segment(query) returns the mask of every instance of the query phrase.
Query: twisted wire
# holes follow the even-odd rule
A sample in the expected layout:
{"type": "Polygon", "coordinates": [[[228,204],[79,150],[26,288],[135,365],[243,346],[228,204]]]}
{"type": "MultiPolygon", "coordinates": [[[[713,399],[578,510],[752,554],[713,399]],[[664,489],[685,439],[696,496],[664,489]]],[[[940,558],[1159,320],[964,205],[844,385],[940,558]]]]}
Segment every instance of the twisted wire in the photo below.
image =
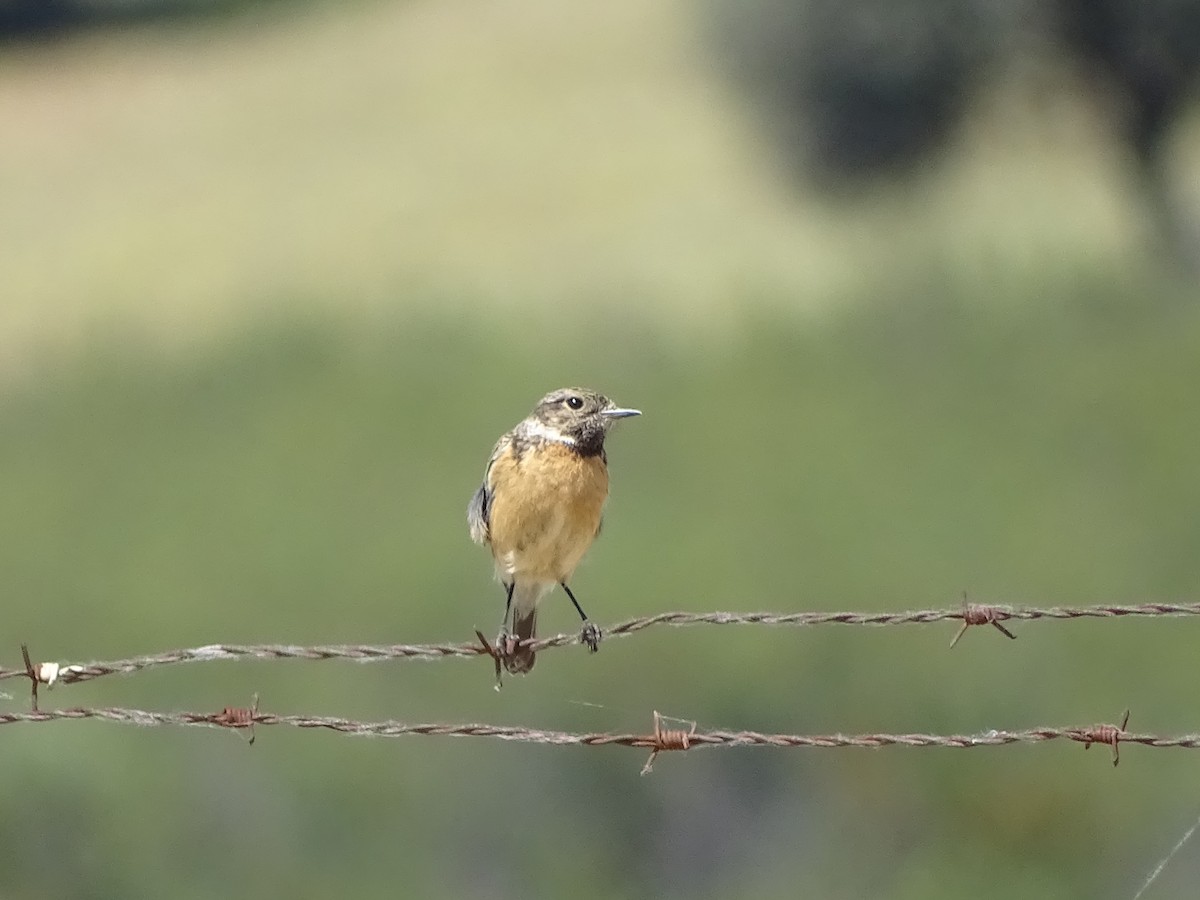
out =
{"type": "Polygon", "coordinates": [[[481,723],[408,723],[392,720],[370,722],[336,717],[276,714],[228,708],[218,713],[188,712],[160,712],[123,708],[76,708],[22,712],[0,712],[0,725],[93,719],[143,727],[190,726],[235,728],[283,726],[304,729],[322,729],[350,735],[383,737],[424,736],[481,737],[503,740],[556,745],[599,746],[613,745],[662,750],[684,750],[702,747],[859,748],[903,747],[968,749],[1067,740],[1081,743],[1136,744],[1153,748],[1200,749],[1200,734],[1167,736],[1145,733],[1129,733],[1110,725],[1037,727],[1020,730],[993,730],[972,734],[884,733],[810,735],[721,730],[688,732],[684,741],[674,732],[655,731],[649,734],[593,732],[581,733],[481,723]]]}
{"type": "MultiPolygon", "coordinates": [[[[959,621],[965,626],[985,622],[996,625],[1005,621],[1065,620],[1136,617],[1172,617],[1200,615],[1200,603],[1182,603],[1041,607],[1012,607],[970,604],[961,607],[897,612],[724,612],[693,613],[677,611],[632,618],[606,628],[605,638],[625,637],[657,626],[686,627],[701,625],[748,625],[810,627],[832,625],[883,627],[959,621]]],[[[431,644],[345,644],[305,646],[281,644],[217,644],[181,649],[117,660],[58,665],[54,680],[67,685],[116,674],[130,674],[160,666],[219,660],[255,659],[346,660],[362,662],[386,660],[415,660],[434,661],[454,657],[466,658],[489,654],[490,650],[481,643],[439,643],[431,644]]],[[[531,648],[538,651],[581,643],[579,633],[566,633],[530,642],[531,648]]],[[[0,668],[0,680],[30,676],[26,668],[0,668]]]]}

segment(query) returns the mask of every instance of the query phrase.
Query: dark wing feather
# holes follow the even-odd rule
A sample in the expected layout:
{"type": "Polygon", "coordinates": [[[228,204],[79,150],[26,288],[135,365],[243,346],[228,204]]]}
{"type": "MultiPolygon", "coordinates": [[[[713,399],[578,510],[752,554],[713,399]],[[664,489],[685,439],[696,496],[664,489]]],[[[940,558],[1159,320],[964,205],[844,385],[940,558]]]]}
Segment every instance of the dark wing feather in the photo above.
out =
{"type": "Polygon", "coordinates": [[[485,483],[480,486],[471,498],[467,510],[467,520],[471,537],[474,542],[481,544],[487,543],[489,539],[489,519],[491,494],[485,483]]]}
{"type": "Polygon", "coordinates": [[[496,444],[489,459],[482,483],[470,500],[467,510],[467,519],[471,538],[475,543],[486,544],[490,539],[490,515],[493,493],[490,483],[490,473],[495,460],[512,444],[512,434],[506,434],[496,444]]]}

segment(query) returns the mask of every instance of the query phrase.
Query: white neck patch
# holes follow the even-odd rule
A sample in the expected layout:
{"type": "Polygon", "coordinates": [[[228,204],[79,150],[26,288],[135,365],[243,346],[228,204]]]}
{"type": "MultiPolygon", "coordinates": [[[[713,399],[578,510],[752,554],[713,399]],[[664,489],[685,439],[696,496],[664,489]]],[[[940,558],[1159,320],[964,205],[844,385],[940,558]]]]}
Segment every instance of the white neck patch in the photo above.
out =
{"type": "Polygon", "coordinates": [[[524,423],[523,430],[527,436],[558,442],[570,446],[576,443],[575,439],[559,430],[536,419],[531,419],[524,423]]]}

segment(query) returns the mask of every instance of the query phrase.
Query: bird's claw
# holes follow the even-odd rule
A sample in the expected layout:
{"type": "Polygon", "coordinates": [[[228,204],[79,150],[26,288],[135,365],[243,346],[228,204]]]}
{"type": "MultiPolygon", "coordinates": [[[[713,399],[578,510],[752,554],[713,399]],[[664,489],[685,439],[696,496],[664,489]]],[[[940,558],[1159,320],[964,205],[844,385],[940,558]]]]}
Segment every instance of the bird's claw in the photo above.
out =
{"type": "Polygon", "coordinates": [[[584,623],[581,634],[581,642],[593,653],[597,652],[602,636],[602,632],[600,628],[589,621],[584,623]]]}

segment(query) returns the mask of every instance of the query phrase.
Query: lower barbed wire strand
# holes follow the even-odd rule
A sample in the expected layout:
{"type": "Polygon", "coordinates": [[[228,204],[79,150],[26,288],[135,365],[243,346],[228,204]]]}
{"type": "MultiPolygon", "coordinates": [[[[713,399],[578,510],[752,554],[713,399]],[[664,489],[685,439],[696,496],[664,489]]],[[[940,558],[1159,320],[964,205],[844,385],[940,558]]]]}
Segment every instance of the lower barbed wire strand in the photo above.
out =
{"type": "MultiPolygon", "coordinates": [[[[54,721],[92,719],[146,727],[171,726],[244,727],[251,725],[259,727],[281,726],[305,729],[323,729],[351,735],[394,737],[410,735],[487,738],[545,744],[595,746],[614,745],[675,750],[702,747],[884,748],[893,747],[965,749],[1039,743],[1063,739],[1088,744],[1099,742],[1097,735],[1110,726],[1068,727],[1040,727],[1016,731],[995,730],[972,734],[886,733],[811,735],[764,733],[752,731],[718,731],[689,733],[686,744],[664,743],[663,734],[578,733],[513,726],[472,723],[408,723],[391,720],[371,722],[334,717],[258,713],[240,718],[235,725],[226,713],[160,712],[111,707],[107,708],[73,708],[25,712],[0,712],[0,725],[45,723],[54,721]]],[[[1156,748],[1200,749],[1200,734],[1166,736],[1120,732],[1119,742],[1156,748]]]]}

